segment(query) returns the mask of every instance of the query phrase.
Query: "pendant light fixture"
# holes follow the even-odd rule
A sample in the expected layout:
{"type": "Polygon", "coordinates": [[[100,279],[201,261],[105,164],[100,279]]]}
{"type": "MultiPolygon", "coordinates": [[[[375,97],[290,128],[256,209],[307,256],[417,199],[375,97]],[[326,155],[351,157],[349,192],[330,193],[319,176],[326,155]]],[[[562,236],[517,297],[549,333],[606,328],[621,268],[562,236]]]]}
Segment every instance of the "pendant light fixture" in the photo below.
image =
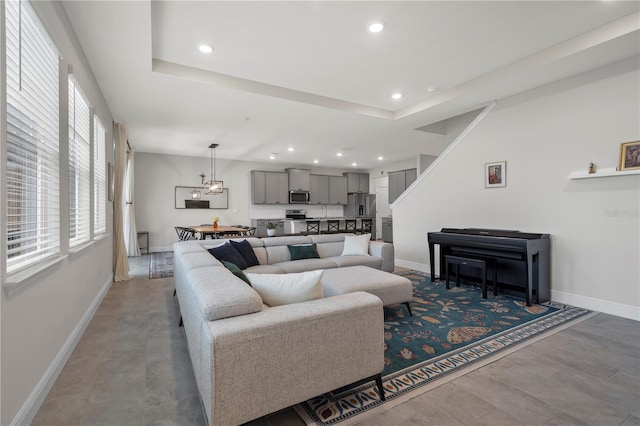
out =
{"type": "Polygon", "coordinates": [[[209,195],[222,194],[223,192],[223,181],[215,179],[215,150],[218,146],[218,144],[213,143],[208,147],[210,148],[211,168],[211,179],[204,184],[204,188],[205,194],[209,195]]]}

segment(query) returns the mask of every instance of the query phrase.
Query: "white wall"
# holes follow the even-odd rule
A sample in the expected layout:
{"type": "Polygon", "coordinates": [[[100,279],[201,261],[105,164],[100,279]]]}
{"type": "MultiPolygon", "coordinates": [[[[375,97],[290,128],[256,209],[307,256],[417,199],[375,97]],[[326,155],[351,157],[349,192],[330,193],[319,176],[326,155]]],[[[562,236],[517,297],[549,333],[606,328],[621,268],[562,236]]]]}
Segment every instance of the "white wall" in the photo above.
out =
{"type": "MultiPolygon", "coordinates": [[[[9,296],[4,290],[1,296],[1,340],[2,344],[1,377],[1,424],[28,424],[32,419],[102,298],[112,281],[112,203],[107,203],[107,228],[108,236],[78,254],[71,255],[61,263],[37,277],[9,296]]],[[[73,65],[74,75],[108,131],[107,142],[112,140],[112,118],[105,101],[81,51],[60,4],[49,2],[34,2],[34,6],[63,57],[61,69],[66,70],[69,64],[73,65]]],[[[61,185],[61,200],[68,200],[66,185],[61,185]]],[[[112,150],[108,142],[107,161],[112,161],[112,150]]],[[[6,257],[6,244],[0,246],[0,256],[6,257]]],[[[6,210],[1,210],[0,221],[6,222],[6,210]]],[[[67,107],[65,94],[62,103],[63,108],[67,107]]],[[[67,124],[62,122],[61,127],[66,129],[67,124]]],[[[69,219],[62,217],[63,222],[69,219]]]]}
{"type": "Polygon", "coordinates": [[[639,175],[579,180],[567,180],[570,171],[586,170],[591,161],[598,167],[617,166],[620,143],[640,139],[640,75],[638,71],[638,56],[628,60],[499,102],[495,109],[454,149],[435,166],[427,170],[422,181],[393,208],[395,253],[399,264],[428,270],[427,232],[438,231],[443,227],[485,227],[547,233],[552,235],[552,299],[640,320],[639,222],[640,180],[639,175]],[[484,189],[484,162],[507,160],[507,188],[484,189]]]}
{"type": "MultiPolygon", "coordinates": [[[[224,187],[229,188],[229,209],[175,209],[174,192],[176,186],[201,186],[200,173],[210,174],[210,161],[207,150],[204,157],[193,157],[146,153],[135,153],[135,206],[137,227],[139,231],[148,231],[150,239],[150,251],[163,251],[172,250],[172,245],[178,239],[173,226],[184,226],[210,223],[213,216],[219,216],[221,224],[229,225],[240,224],[249,225],[251,218],[284,218],[284,210],[303,208],[307,210],[307,217],[322,216],[321,207],[311,205],[251,205],[251,170],[283,171],[293,165],[263,163],[216,159],[216,178],[224,181],[224,187]]],[[[341,175],[344,170],[310,167],[312,174],[341,175]]],[[[342,216],[343,206],[327,206],[327,216],[342,216]]],[[[134,148],[136,141],[131,141],[134,148]]]]}

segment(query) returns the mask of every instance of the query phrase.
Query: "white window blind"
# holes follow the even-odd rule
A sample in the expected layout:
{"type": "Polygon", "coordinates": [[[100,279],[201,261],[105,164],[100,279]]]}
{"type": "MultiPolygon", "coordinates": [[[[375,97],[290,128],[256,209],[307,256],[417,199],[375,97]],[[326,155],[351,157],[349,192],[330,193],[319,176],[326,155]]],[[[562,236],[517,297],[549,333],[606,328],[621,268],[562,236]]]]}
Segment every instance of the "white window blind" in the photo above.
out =
{"type": "Polygon", "coordinates": [[[5,1],[1,7],[5,7],[7,97],[7,158],[6,170],[7,192],[7,272],[11,273],[29,266],[60,252],[59,155],[59,58],[57,50],[30,5],[25,1],[5,1]]]}
{"type": "Polygon", "coordinates": [[[69,79],[69,242],[70,248],[90,240],[90,233],[91,213],[90,162],[91,111],[88,101],[81,92],[74,78],[70,74],[69,79]]]}
{"type": "Polygon", "coordinates": [[[105,129],[97,115],[94,115],[94,235],[100,235],[106,233],[106,163],[105,165],[106,134],[105,129]]]}

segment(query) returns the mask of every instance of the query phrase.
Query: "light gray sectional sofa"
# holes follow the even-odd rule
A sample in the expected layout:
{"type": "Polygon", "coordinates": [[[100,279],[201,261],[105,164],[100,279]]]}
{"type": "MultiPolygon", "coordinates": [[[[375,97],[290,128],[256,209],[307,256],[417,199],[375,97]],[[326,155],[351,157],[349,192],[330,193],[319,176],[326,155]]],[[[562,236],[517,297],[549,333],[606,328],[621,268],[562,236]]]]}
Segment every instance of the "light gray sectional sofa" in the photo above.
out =
{"type": "MultiPolygon", "coordinates": [[[[238,425],[352,383],[379,375],[383,368],[383,311],[381,299],[369,293],[360,291],[293,304],[271,307],[266,306],[255,290],[233,274],[208,252],[207,248],[222,244],[226,240],[206,240],[174,243],[175,286],[194,372],[209,425],[238,425]]],[[[393,245],[374,241],[369,243],[369,256],[340,256],[344,242],[344,234],[329,235],[260,238],[247,238],[261,264],[244,269],[248,273],[285,273],[363,265],[392,272],[394,265],[393,245]],[[290,260],[287,244],[300,244],[316,243],[319,259],[290,260]]]]}

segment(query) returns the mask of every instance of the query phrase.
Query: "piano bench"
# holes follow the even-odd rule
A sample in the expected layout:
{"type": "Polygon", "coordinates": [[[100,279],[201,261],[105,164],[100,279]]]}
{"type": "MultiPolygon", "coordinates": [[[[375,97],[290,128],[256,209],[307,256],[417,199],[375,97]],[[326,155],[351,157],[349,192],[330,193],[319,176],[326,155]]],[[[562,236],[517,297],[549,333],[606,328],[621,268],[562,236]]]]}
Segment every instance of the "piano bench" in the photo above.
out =
{"type": "Polygon", "coordinates": [[[456,265],[456,286],[459,286],[460,282],[460,265],[477,268],[481,270],[482,276],[481,289],[482,287],[482,297],[486,299],[487,297],[487,263],[493,268],[493,293],[495,297],[497,294],[497,260],[493,258],[483,257],[466,257],[455,255],[445,255],[446,282],[446,288],[449,289],[450,265],[456,265]]]}

